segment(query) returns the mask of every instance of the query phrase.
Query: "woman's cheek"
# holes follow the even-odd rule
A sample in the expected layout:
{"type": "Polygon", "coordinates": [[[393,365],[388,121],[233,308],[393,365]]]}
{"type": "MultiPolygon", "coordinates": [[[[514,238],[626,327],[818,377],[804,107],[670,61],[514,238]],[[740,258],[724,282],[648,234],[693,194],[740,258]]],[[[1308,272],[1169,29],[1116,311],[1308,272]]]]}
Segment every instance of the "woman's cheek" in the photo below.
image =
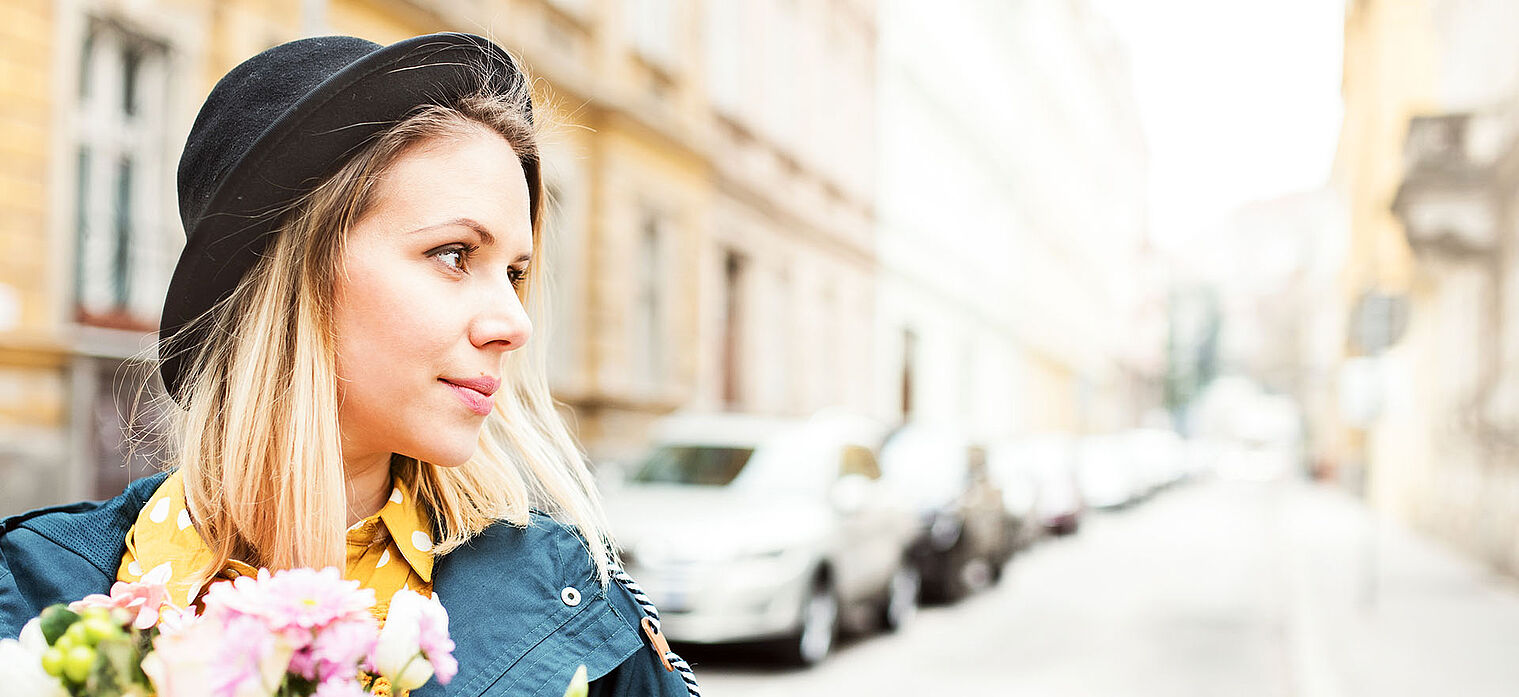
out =
{"type": "Polygon", "coordinates": [[[369,296],[374,302],[376,312],[382,319],[383,326],[392,334],[404,334],[423,330],[428,322],[445,304],[437,286],[442,285],[437,281],[426,278],[428,270],[423,264],[401,265],[376,279],[369,296]]]}
{"type": "Polygon", "coordinates": [[[408,291],[393,298],[391,304],[393,318],[391,326],[401,330],[402,338],[413,344],[428,344],[445,341],[449,337],[457,336],[459,332],[455,325],[462,324],[463,302],[454,294],[437,284],[414,284],[408,291]]]}

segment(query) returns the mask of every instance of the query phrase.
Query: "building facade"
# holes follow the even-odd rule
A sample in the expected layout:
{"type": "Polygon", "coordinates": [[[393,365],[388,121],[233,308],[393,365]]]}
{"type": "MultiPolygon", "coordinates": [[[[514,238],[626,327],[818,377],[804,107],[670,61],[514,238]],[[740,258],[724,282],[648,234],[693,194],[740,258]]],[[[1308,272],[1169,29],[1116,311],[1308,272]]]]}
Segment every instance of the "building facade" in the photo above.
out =
{"type": "Polygon", "coordinates": [[[1165,310],[1162,278],[1144,271],[1147,157],[1124,55],[1109,30],[1084,1],[938,5],[901,1],[882,2],[880,21],[880,298],[877,323],[876,412],[884,417],[962,426],[975,438],[1000,439],[1033,432],[1098,432],[1137,424],[1143,405],[1158,405],[1163,362],[1165,310]]]}
{"type": "Polygon", "coordinates": [[[1368,419],[1353,442],[1366,465],[1368,495],[1377,505],[1509,573],[1519,573],[1519,430],[1519,324],[1513,311],[1519,306],[1519,210],[1519,52],[1503,31],[1519,19],[1519,8],[1510,3],[1433,0],[1417,3],[1352,2],[1347,10],[1345,95],[1346,121],[1339,162],[1350,204],[1354,246],[1346,271],[1347,307],[1354,307],[1365,290],[1388,288],[1406,304],[1406,326],[1385,351],[1365,350],[1359,313],[1350,309],[1348,355],[1373,359],[1381,399],[1376,419],[1368,419]]]}
{"type": "Polygon", "coordinates": [[[150,367],[162,296],[184,238],[177,214],[174,169],[193,118],[214,81],[243,59],[275,44],[309,35],[350,34],[385,43],[428,32],[455,30],[488,35],[517,54],[534,77],[540,118],[554,124],[542,145],[551,204],[547,238],[552,307],[535,334],[549,345],[551,384],[586,448],[596,458],[625,458],[640,448],[650,421],[679,407],[801,415],[831,403],[868,409],[874,298],[874,131],[875,9],[872,1],[709,3],[692,0],[292,0],[277,3],[195,0],[19,0],[0,11],[0,242],[6,251],[0,273],[0,515],[58,501],[112,495],[129,479],[151,469],[161,444],[162,389],[150,367]]]}

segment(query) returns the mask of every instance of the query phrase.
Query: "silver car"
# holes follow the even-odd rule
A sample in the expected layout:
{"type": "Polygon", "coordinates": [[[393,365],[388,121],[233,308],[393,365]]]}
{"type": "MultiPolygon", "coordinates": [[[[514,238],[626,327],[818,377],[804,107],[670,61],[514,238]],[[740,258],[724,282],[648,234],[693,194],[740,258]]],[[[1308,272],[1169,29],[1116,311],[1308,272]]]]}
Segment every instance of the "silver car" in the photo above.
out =
{"type": "Polygon", "coordinates": [[[658,427],[650,451],[621,484],[605,492],[609,518],[626,566],[662,611],[664,633],[672,640],[697,643],[774,642],[791,660],[806,665],[821,661],[830,651],[840,628],[861,629],[876,622],[894,630],[915,613],[919,578],[905,556],[913,530],[913,516],[881,484],[875,449],[885,430],[867,419],[829,412],[804,421],[726,414],[685,415],[666,418],[658,427]]]}

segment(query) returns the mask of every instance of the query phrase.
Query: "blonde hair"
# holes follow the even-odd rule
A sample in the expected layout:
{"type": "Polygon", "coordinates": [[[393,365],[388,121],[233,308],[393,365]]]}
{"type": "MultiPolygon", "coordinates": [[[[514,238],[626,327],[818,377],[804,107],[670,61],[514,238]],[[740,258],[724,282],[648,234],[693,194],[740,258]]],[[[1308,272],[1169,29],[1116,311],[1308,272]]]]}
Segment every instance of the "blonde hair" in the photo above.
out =
{"type": "MultiPolygon", "coordinates": [[[[483,127],[504,137],[523,163],[531,196],[533,263],[518,294],[536,324],[544,318],[543,192],[536,145],[543,128],[527,118],[530,97],[525,89],[508,94],[485,92],[449,104],[424,107],[381,134],[292,208],[255,266],[228,297],[198,319],[209,328],[206,344],[194,348],[183,383],[185,409],[167,409],[174,443],[168,464],[181,472],[201,530],[215,558],[198,577],[203,581],[218,573],[231,558],[268,568],[344,566],[347,506],[339,426],[333,307],[347,233],[372,202],[378,179],[408,146],[433,138],[460,137],[483,127]]],[[[551,399],[546,379],[544,341],[540,339],[506,355],[502,385],[481,430],[475,454],[459,467],[443,467],[392,453],[391,468],[433,517],[436,555],[447,554],[499,520],[526,527],[534,510],[544,513],[578,531],[605,587],[616,556],[587,463],[551,399]]]]}

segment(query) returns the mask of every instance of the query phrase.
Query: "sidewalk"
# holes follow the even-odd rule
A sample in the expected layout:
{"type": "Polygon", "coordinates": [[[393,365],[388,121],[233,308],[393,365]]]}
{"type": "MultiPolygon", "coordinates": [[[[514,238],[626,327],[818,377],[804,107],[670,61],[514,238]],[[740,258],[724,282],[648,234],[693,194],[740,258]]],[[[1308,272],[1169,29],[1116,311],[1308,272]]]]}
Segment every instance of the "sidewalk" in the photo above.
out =
{"type": "Polygon", "coordinates": [[[1283,481],[1283,495],[1278,499],[1280,534],[1276,536],[1289,595],[1287,646],[1299,697],[1372,697],[1455,695],[1463,697],[1511,696],[1519,694],[1519,581],[1505,577],[1386,516],[1375,515],[1353,497],[1331,486],[1283,481]]]}

